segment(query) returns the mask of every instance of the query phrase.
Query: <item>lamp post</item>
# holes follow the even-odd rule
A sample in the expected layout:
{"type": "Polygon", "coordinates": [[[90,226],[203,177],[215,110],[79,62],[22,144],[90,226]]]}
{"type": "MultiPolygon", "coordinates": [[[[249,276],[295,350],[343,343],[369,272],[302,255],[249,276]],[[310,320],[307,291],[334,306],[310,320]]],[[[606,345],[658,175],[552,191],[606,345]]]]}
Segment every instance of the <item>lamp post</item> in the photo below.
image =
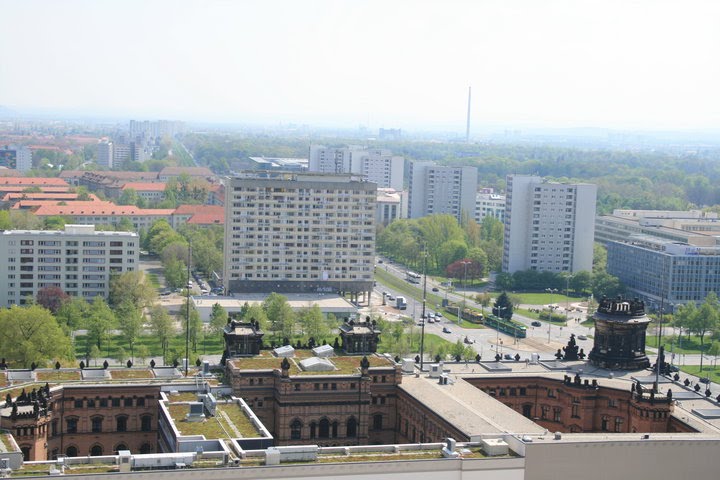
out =
{"type": "MultiPolygon", "coordinates": [[[[466,297],[467,291],[466,293],[467,281],[467,265],[472,263],[468,261],[464,261],[460,263],[464,266],[464,279],[463,283],[465,290],[462,295],[463,299],[462,309],[464,310],[466,307],[466,297]]],[[[461,316],[459,316],[458,319],[458,326],[462,325],[461,324],[461,316]]]]}
{"type": "Polygon", "coordinates": [[[423,371],[424,361],[424,334],[425,324],[427,320],[426,317],[426,298],[427,276],[426,272],[427,260],[427,251],[425,249],[423,259],[423,274],[424,278],[423,287],[422,310],[421,319],[422,317],[421,328],[420,358],[421,367],[421,371],[423,371]]]}
{"type": "Polygon", "coordinates": [[[565,293],[566,299],[566,316],[565,314],[566,320],[566,325],[569,319],[569,282],[573,275],[569,275],[567,276],[566,277],[566,289],[565,293]]]}
{"type": "Polygon", "coordinates": [[[549,294],[550,292],[550,297],[551,303],[549,309],[548,330],[548,344],[550,343],[551,337],[552,313],[553,311],[552,305],[553,307],[552,299],[553,301],[553,296],[551,296],[559,290],[557,288],[551,289],[553,288],[547,288],[545,289],[549,294]]]}
{"type": "Polygon", "coordinates": [[[190,326],[190,287],[192,252],[192,247],[190,243],[188,246],[188,254],[187,277],[186,292],[187,290],[186,299],[186,345],[185,368],[185,377],[188,377],[189,357],[190,326]]]}
{"type": "Polygon", "coordinates": [[[499,338],[499,327],[500,327],[499,323],[499,319],[501,319],[502,318],[500,314],[502,310],[506,310],[508,308],[506,307],[496,307],[498,320],[495,327],[496,329],[496,346],[500,346],[501,345],[501,341],[499,338]]]}

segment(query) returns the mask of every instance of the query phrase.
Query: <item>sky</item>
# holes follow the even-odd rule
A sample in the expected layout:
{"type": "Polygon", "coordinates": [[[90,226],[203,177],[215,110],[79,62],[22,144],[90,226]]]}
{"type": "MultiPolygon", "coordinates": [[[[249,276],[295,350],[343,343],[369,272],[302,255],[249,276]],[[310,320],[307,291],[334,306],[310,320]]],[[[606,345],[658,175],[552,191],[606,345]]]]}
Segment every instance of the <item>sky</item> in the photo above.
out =
{"type": "Polygon", "coordinates": [[[201,0],[0,0],[0,104],[18,111],[41,110],[113,117],[221,122],[295,123],[396,128],[446,128],[465,132],[468,86],[472,86],[472,124],[476,129],[484,125],[650,129],[720,129],[720,2],[713,0],[475,0],[469,1],[361,0],[201,0]]]}

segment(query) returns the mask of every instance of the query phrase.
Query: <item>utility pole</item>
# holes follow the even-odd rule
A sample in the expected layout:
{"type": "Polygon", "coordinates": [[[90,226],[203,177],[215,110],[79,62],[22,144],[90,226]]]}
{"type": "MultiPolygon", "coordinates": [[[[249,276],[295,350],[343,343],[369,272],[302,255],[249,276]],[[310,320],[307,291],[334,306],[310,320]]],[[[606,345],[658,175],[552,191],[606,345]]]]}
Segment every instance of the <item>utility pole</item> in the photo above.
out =
{"type": "Polygon", "coordinates": [[[427,251],[425,249],[423,259],[423,274],[424,278],[423,285],[422,313],[421,317],[422,321],[421,330],[420,355],[420,364],[421,372],[423,371],[424,363],[424,334],[426,319],[426,298],[427,278],[427,274],[426,270],[427,266],[427,251]]]}
{"type": "Polygon", "coordinates": [[[187,280],[186,289],[186,345],[185,368],[185,377],[189,376],[188,375],[189,361],[189,352],[190,330],[190,292],[191,286],[190,282],[191,276],[192,247],[189,243],[188,248],[187,280]]]}

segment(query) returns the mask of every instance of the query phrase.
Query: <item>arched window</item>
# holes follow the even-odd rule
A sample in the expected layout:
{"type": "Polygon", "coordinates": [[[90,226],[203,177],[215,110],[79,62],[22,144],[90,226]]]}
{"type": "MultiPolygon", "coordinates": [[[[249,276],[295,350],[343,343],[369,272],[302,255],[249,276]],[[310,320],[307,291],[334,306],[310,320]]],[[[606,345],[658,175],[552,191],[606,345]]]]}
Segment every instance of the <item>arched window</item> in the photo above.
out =
{"type": "Polygon", "coordinates": [[[122,443],[121,443],[115,446],[115,451],[116,455],[119,451],[124,450],[129,450],[126,444],[122,443]]]}
{"type": "Polygon", "coordinates": [[[349,437],[356,437],[357,435],[357,422],[352,416],[351,418],[347,420],[346,427],[346,436],[349,437]]]}
{"type": "Polygon", "coordinates": [[[141,454],[145,454],[152,453],[153,449],[152,445],[148,443],[143,443],[140,448],[140,452],[141,454]]]}
{"type": "Polygon", "coordinates": [[[103,454],[103,449],[101,445],[97,444],[91,447],[90,452],[90,456],[102,456],[103,454]]]}
{"type": "Polygon", "coordinates": [[[102,429],[103,417],[99,416],[96,416],[91,418],[91,429],[92,433],[101,433],[102,429]]]}
{"type": "Polygon", "coordinates": [[[126,416],[119,416],[117,417],[116,418],[116,431],[119,432],[126,432],[127,430],[127,423],[128,417],[126,416]]]}
{"type": "Polygon", "coordinates": [[[66,448],[66,453],[65,451],[66,456],[71,457],[77,457],[78,455],[78,450],[76,446],[72,445],[71,445],[66,448]]]}
{"type": "Polygon", "coordinates": [[[77,433],[78,422],[78,418],[74,417],[71,417],[66,419],[66,433],[72,434],[77,433]]]}
{"type": "Polygon", "coordinates": [[[325,418],[324,418],[320,420],[319,425],[319,435],[318,433],[319,438],[329,438],[330,424],[329,420],[325,418]]]}
{"type": "Polygon", "coordinates": [[[141,417],[141,431],[143,431],[147,432],[152,430],[152,415],[144,415],[142,416],[141,417]]]}
{"type": "Polygon", "coordinates": [[[302,431],[302,422],[298,419],[296,419],[291,422],[290,427],[290,436],[292,440],[297,440],[301,439],[302,431]]]}
{"type": "Polygon", "coordinates": [[[309,426],[310,428],[310,439],[312,439],[316,438],[317,432],[317,426],[316,422],[311,422],[309,426]]]}
{"type": "Polygon", "coordinates": [[[377,414],[373,415],[373,429],[376,430],[382,430],[383,426],[383,418],[382,414],[377,414]]]}

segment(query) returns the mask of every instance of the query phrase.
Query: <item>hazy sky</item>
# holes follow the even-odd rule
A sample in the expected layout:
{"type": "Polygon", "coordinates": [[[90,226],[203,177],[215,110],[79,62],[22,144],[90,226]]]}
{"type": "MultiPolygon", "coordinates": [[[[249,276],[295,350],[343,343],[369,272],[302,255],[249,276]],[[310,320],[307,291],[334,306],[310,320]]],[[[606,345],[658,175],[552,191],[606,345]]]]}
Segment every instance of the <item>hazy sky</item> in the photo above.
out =
{"type": "Polygon", "coordinates": [[[222,121],[297,122],[413,128],[424,125],[464,130],[468,85],[473,87],[473,124],[580,126],[603,126],[633,128],[720,128],[720,1],[600,0],[344,1],[272,1],[0,0],[0,104],[16,109],[37,108],[132,117],[222,121]]]}

